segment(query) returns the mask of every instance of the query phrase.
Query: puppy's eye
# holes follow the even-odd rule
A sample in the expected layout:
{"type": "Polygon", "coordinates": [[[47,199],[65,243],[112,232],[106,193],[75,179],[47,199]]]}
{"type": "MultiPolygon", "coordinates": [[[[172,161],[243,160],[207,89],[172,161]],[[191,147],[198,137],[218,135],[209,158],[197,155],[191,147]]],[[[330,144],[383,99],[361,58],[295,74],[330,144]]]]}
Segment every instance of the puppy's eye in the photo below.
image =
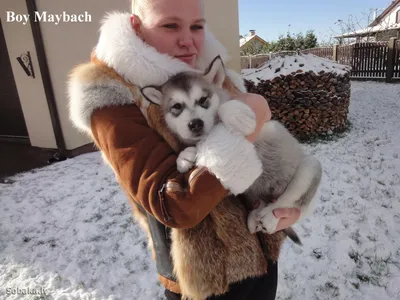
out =
{"type": "Polygon", "coordinates": [[[207,100],[209,98],[205,97],[202,97],[201,99],[200,97],[199,104],[204,104],[207,100]]]}
{"type": "Polygon", "coordinates": [[[182,109],[182,105],[178,103],[177,103],[171,107],[173,108],[171,109],[180,110],[182,109]]]}
{"type": "Polygon", "coordinates": [[[208,108],[209,104],[208,97],[203,97],[201,98],[200,98],[198,102],[200,106],[202,106],[204,108],[208,108]]]}

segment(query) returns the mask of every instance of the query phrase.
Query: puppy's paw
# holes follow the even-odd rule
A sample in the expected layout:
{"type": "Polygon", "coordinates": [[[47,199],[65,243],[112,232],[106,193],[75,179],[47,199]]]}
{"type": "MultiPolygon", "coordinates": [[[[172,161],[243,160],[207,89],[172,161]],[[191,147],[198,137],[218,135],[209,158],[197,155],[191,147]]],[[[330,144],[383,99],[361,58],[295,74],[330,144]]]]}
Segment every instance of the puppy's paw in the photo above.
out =
{"type": "Polygon", "coordinates": [[[273,209],[275,209],[271,206],[267,206],[259,211],[258,216],[258,223],[261,228],[261,231],[265,233],[272,234],[276,231],[279,220],[280,219],[277,219],[273,213],[273,209]]]}
{"type": "Polygon", "coordinates": [[[230,100],[220,106],[218,112],[219,117],[226,127],[231,130],[242,134],[246,136],[251,134],[255,131],[256,125],[256,117],[254,112],[249,106],[242,102],[238,100],[230,100]]]}
{"type": "Polygon", "coordinates": [[[254,209],[256,210],[251,211],[248,216],[247,223],[248,228],[250,232],[251,233],[253,234],[260,230],[258,218],[258,209],[254,209]]]}
{"type": "Polygon", "coordinates": [[[177,159],[177,168],[180,173],[184,173],[190,170],[195,165],[197,152],[196,147],[188,147],[182,151],[179,155],[177,159]]]}

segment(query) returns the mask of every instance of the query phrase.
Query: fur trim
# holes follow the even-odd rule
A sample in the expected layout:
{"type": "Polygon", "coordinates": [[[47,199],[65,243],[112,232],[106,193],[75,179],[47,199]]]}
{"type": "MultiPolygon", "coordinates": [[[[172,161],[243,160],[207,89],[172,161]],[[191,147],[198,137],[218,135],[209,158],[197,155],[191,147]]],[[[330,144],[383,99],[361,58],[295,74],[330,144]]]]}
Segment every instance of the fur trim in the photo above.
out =
{"type": "Polygon", "coordinates": [[[81,131],[85,132],[89,134],[91,131],[90,118],[94,110],[106,106],[132,104],[134,103],[132,92],[117,79],[111,79],[103,74],[102,70],[95,65],[91,64],[85,64],[74,69],[71,74],[71,78],[68,83],[70,119],[76,128],[81,131]]]}
{"type": "Polygon", "coordinates": [[[210,133],[205,140],[197,144],[197,166],[205,167],[215,174],[222,184],[235,195],[242,193],[249,188],[262,173],[262,164],[256,152],[254,145],[248,141],[240,134],[234,134],[223,124],[218,124],[210,133]]]}
{"type": "Polygon", "coordinates": [[[232,82],[240,91],[240,92],[245,93],[247,92],[247,90],[244,83],[244,79],[241,76],[241,75],[234,71],[230,69],[226,69],[226,73],[229,78],[230,78],[232,82]]]}
{"type": "Polygon", "coordinates": [[[212,61],[219,55],[225,65],[226,65],[230,58],[225,47],[218,41],[214,35],[209,29],[207,25],[205,25],[205,37],[203,51],[198,58],[196,64],[196,69],[200,70],[204,73],[209,66],[212,61]]]}
{"type": "Polygon", "coordinates": [[[250,277],[262,276],[267,270],[267,263],[259,246],[257,236],[249,234],[246,223],[247,217],[247,211],[238,198],[233,196],[228,196],[198,225],[194,228],[181,230],[171,230],[171,236],[172,242],[171,253],[174,263],[174,271],[178,278],[182,295],[191,299],[205,299],[212,295],[220,295],[227,292],[230,284],[242,281],[250,277]]]}

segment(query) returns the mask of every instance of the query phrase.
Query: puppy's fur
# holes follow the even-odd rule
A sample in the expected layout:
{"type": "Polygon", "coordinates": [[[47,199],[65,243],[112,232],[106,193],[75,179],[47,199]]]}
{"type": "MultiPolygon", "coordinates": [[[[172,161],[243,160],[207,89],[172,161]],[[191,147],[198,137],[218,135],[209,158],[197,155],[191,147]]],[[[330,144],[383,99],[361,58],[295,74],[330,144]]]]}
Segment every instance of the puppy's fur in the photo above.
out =
{"type": "MultiPolygon", "coordinates": [[[[234,134],[248,135],[254,132],[256,126],[254,112],[245,104],[236,100],[229,100],[229,96],[221,87],[226,75],[222,61],[218,56],[210,65],[205,74],[185,72],[172,77],[161,86],[149,86],[142,89],[142,94],[150,101],[161,106],[167,126],[187,147],[179,156],[176,163],[180,172],[186,172],[196,164],[196,144],[207,136],[215,124],[222,122],[234,134]]],[[[251,201],[261,200],[260,206],[249,214],[248,221],[249,230],[253,233],[259,231],[271,234],[276,231],[278,220],[273,214],[273,210],[277,208],[299,208],[301,212],[300,220],[311,213],[315,202],[315,195],[321,179],[322,171],[320,162],[312,156],[305,153],[296,139],[278,121],[268,121],[263,127],[254,145],[263,164],[263,172],[244,194],[251,201]]],[[[302,244],[294,231],[290,228],[284,231],[295,243],[302,244]]]]}

